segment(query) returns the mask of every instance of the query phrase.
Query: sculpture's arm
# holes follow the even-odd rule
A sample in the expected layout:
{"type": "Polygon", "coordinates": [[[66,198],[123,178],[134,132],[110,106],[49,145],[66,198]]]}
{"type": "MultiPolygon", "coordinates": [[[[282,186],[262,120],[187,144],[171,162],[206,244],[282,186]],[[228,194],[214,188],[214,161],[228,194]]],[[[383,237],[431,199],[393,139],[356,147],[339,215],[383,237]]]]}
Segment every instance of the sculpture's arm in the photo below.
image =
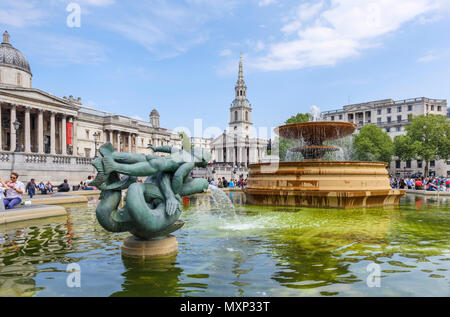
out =
{"type": "Polygon", "coordinates": [[[173,148],[170,146],[158,146],[156,147],[152,145],[149,145],[148,148],[151,148],[154,152],[171,153],[172,153],[173,148]]]}
{"type": "Polygon", "coordinates": [[[166,213],[170,216],[174,214],[177,210],[181,210],[180,202],[176,199],[175,194],[172,189],[172,183],[171,185],[170,175],[165,173],[160,173],[159,178],[159,183],[160,189],[162,193],[166,200],[166,213]]]}
{"type": "Polygon", "coordinates": [[[195,166],[195,162],[189,162],[181,165],[174,174],[172,180],[172,188],[174,193],[179,194],[180,192],[185,179],[190,173],[195,166]]]}

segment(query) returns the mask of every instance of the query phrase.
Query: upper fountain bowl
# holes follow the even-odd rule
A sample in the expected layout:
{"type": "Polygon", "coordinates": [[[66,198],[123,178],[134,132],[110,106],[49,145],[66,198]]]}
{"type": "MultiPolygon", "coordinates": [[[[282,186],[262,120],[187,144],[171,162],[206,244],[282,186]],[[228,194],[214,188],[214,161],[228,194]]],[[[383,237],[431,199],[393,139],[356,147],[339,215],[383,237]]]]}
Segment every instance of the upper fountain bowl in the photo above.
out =
{"type": "Polygon", "coordinates": [[[323,141],[339,139],[352,134],[356,130],[357,126],[356,124],[348,122],[324,121],[319,121],[315,122],[307,122],[290,124],[277,127],[274,131],[281,137],[291,140],[304,140],[309,145],[322,145],[323,141]]]}

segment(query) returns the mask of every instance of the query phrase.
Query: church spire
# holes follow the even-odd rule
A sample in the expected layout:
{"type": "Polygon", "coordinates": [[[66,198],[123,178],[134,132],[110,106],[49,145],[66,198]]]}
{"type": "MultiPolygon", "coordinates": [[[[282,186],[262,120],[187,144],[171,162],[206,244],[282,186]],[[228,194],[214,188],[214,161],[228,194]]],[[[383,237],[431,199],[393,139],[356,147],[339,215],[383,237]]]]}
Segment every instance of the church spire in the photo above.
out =
{"type": "Polygon", "coordinates": [[[244,75],[243,70],[242,53],[243,52],[240,52],[240,56],[239,69],[237,85],[244,86],[245,86],[244,75]]]}
{"type": "Polygon", "coordinates": [[[235,91],[236,95],[235,95],[237,99],[246,99],[246,90],[247,88],[245,84],[244,77],[243,67],[242,52],[240,54],[239,70],[238,75],[238,79],[235,87],[235,91]]]}

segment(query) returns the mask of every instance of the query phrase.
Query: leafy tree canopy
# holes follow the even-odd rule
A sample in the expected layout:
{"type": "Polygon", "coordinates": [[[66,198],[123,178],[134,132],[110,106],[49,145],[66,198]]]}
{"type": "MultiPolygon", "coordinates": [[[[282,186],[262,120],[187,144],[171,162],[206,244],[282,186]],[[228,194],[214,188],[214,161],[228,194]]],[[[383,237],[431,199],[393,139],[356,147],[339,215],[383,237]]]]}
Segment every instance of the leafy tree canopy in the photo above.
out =
{"type": "Polygon", "coordinates": [[[404,160],[419,159],[426,162],[425,171],[425,176],[428,176],[428,163],[433,160],[437,160],[441,159],[446,160],[450,157],[450,124],[445,116],[432,114],[413,117],[410,125],[406,126],[406,135],[402,136],[396,137],[394,141],[395,147],[395,154],[399,159],[404,160]]]}
{"type": "Polygon", "coordinates": [[[353,141],[354,159],[362,161],[375,161],[390,162],[394,153],[394,148],[392,140],[388,134],[388,133],[382,131],[382,129],[377,126],[373,124],[369,124],[362,127],[359,133],[353,136],[353,141]]]}

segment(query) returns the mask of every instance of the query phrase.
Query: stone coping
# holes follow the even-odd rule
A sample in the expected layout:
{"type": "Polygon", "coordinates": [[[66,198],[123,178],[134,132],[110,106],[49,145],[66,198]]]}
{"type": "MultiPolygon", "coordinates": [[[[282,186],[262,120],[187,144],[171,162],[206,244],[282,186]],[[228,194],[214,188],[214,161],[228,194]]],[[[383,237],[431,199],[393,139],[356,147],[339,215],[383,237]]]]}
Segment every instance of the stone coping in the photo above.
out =
{"type": "Polygon", "coordinates": [[[14,222],[24,221],[43,218],[59,216],[64,216],[67,214],[66,209],[60,206],[38,205],[20,205],[11,210],[8,209],[4,212],[0,212],[0,225],[9,223],[14,222]]]}
{"type": "Polygon", "coordinates": [[[82,196],[96,196],[100,195],[101,191],[102,190],[80,190],[78,191],[73,191],[62,193],[58,193],[61,194],[65,195],[82,196]]]}
{"type": "Polygon", "coordinates": [[[30,200],[33,206],[34,205],[58,205],[62,204],[83,203],[87,203],[88,201],[87,197],[83,196],[75,195],[71,195],[60,193],[56,193],[54,194],[45,196],[41,196],[38,198],[34,198],[30,200]]]}
{"type": "Polygon", "coordinates": [[[441,196],[450,197],[450,193],[449,191],[445,192],[439,191],[432,191],[420,190],[406,189],[406,193],[409,194],[423,195],[430,196],[441,196]]]}

